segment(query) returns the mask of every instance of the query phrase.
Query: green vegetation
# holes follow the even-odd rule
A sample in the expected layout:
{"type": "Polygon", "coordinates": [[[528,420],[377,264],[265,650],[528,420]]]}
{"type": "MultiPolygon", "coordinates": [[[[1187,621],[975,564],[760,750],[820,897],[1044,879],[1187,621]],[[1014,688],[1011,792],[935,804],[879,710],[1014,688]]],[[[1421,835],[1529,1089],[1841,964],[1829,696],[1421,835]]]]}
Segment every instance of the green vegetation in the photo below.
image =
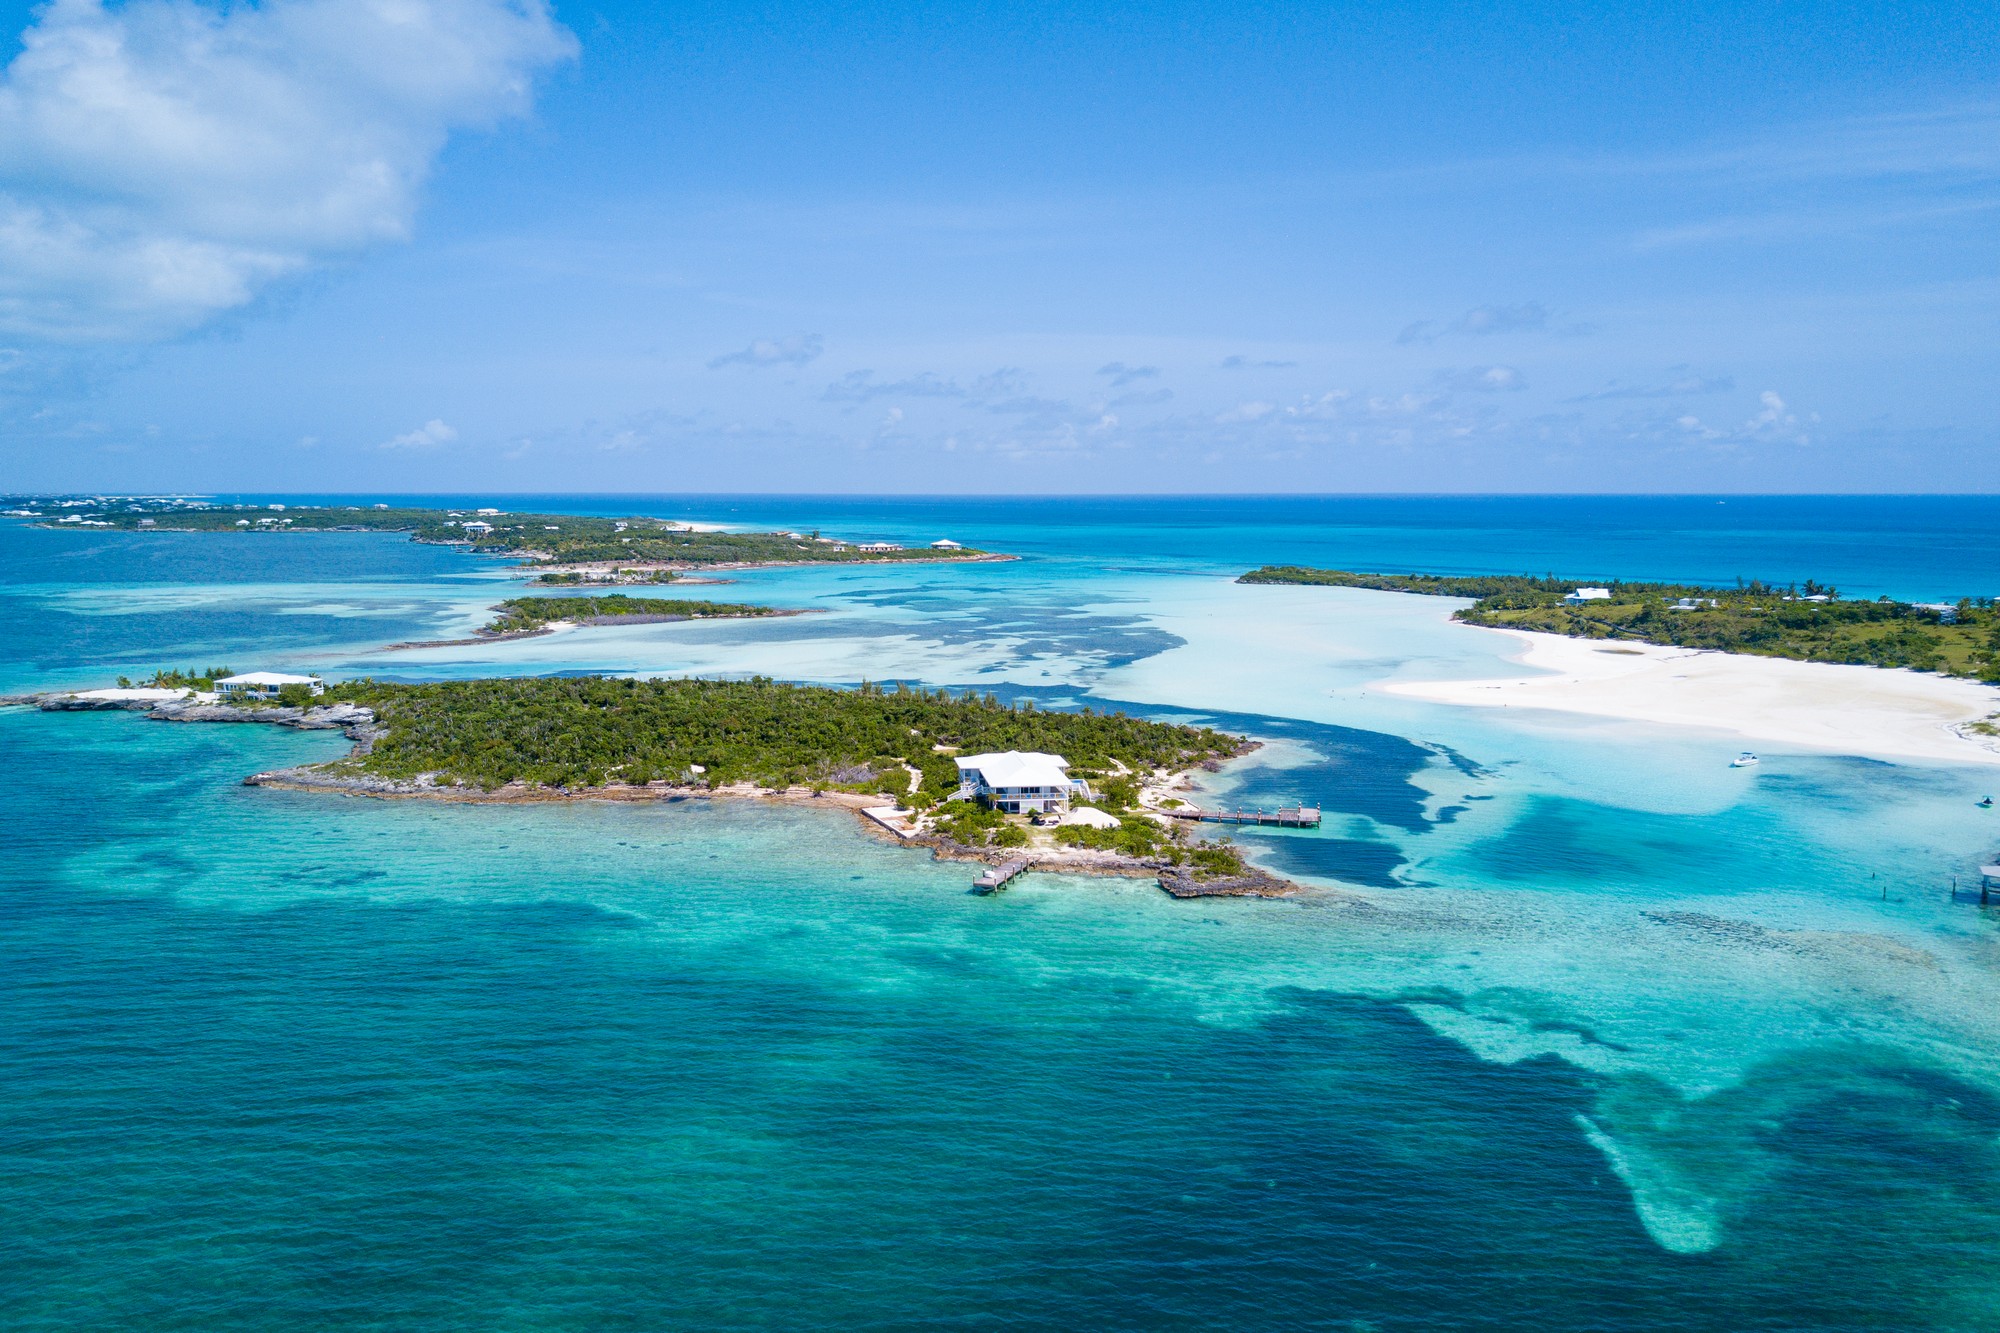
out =
{"type": "Polygon", "coordinates": [[[1231,840],[1225,839],[1219,842],[1202,842],[1191,851],[1189,858],[1196,878],[1226,878],[1243,874],[1246,868],[1243,859],[1231,840]]]}
{"type": "Polygon", "coordinates": [[[968,548],[946,552],[929,549],[864,551],[848,540],[822,539],[818,533],[733,533],[697,531],[679,523],[647,517],[610,518],[574,515],[338,505],[234,506],[185,501],[129,499],[58,510],[44,501],[37,514],[51,527],[73,520],[92,527],[134,531],[249,532],[353,531],[408,532],[417,541],[466,544],[476,551],[513,555],[541,563],[590,563],[663,564],[684,567],[814,562],[858,563],[977,558],[986,553],[968,548]]]}
{"type": "Polygon", "coordinates": [[[1558,597],[1578,585],[1573,582],[1558,581],[1551,576],[1452,576],[1421,574],[1373,574],[1293,566],[1265,566],[1240,576],[1236,582],[1250,584],[1313,584],[1454,597],[1483,598],[1513,594],[1553,594],[1558,597]]]}
{"type": "Polygon", "coordinates": [[[904,761],[922,771],[922,803],[931,804],[958,788],[956,765],[937,746],[982,750],[1028,749],[1061,752],[1079,766],[1181,767],[1236,751],[1241,739],[1212,729],[1145,721],[1114,713],[1063,713],[1011,708],[980,696],[864,687],[854,690],[789,685],[761,678],[748,681],[638,680],[588,677],[478,680],[406,685],[363,680],[329,686],[322,702],[352,701],[372,707],[386,732],[369,753],[339,765],[391,779],[435,773],[443,780],[491,789],[513,782],[568,788],[655,781],[819,786],[902,794],[907,782],[904,761]]]}
{"type": "Polygon", "coordinates": [[[1323,584],[1477,598],[1474,605],[1456,611],[1455,618],[1470,624],[1544,632],[1582,638],[1617,639],[1811,661],[1907,668],[2000,682],[2000,612],[1989,597],[1969,598],[1950,605],[1919,605],[1888,600],[1840,600],[1837,590],[1809,580],[1794,588],[1752,582],[1729,588],[1680,584],[1607,581],[1608,598],[1568,604],[1563,598],[1578,582],[1528,576],[1451,578],[1427,575],[1382,575],[1269,566],[1242,576],[1242,582],[1323,584]]]}
{"type": "MultiPolygon", "coordinates": [[[[139,682],[137,688],[191,688],[206,692],[212,690],[214,681],[238,674],[234,669],[226,666],[212,666],[201,671],[194,668],[156,670],[151,678],[139,682]]],[[[121,689],[136,688],[129,677],[120,676],[116,682],[121,689]]]]}
{"type": "Polygon", "coordinates": [[[1064,825],[1055,829],[1054,838],[1058,844],[1118,852],[1133,857],[1152,857],[1168,852],[1170,848],[1169,836],[1160,826],[1145,818],[1136,816],[1123,819],[1116,828],[1098,828],[1085,825],[1064,825]]]}
{"type": "Polygon", "coordinates": [[[936,817],[934,825],[936,831],[964,846],[975,848],[1024,846],[1030,841],[1026,829],[991,807],[960,801],[947,807],[936,817]]]}
{"type": "Polygon", "coordinates": [[[556,621],[590,624],[674,621],[709,618],[743,618],[780,614],[775,607],[670,598],[636,598],[617,593],[594,596],[520,598],[507,600],[494,608],[499,614],[482,631],[491,634],[529,633],[556,621]]]}
{"type": "Polygon", "coordinates": [[[537,582],[550,585],[668,584],[677,580],[678,575],[671,570],[655,569],[614,569],[589,575],[574,571],[547,573],[538,576],[537,582]]]}

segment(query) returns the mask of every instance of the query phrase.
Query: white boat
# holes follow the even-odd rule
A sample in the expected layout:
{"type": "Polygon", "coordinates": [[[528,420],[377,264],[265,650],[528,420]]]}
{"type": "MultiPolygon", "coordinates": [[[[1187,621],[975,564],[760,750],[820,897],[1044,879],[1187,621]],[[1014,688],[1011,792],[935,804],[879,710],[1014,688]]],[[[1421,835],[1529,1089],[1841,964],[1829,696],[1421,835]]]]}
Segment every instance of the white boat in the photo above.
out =
{"type": "Polygon", "coordinates": [[[1758,755],[1747,751],[1740,754],[1735,760],[1731,761],[1731,767],[1738,768],[1757,765],[1761,762],[1758,755]]]}

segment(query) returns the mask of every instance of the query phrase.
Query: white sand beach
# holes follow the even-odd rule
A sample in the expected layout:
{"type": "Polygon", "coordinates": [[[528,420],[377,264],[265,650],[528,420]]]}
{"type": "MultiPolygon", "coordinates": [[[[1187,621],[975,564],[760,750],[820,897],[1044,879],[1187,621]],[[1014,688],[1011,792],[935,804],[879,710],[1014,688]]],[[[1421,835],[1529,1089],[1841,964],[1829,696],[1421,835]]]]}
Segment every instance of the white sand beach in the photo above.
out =
{"type": "Polygon", "coordinates": [[[1502,679],[1427,682],[1398,681],[1380,686],[1385,692],[1432,701],[1475,706],[1543,709],[1722,731],[1749,739],[1868,757],[2000,764],[2000,744],[1962,735],[1955,728],[2000,713],[2000,688],[1930,674],[1627,643],[1613,643],[1514,630],[1486,630],[1518,638],[1525,648],[1514,660],[1549,673],[1502,679]]]}

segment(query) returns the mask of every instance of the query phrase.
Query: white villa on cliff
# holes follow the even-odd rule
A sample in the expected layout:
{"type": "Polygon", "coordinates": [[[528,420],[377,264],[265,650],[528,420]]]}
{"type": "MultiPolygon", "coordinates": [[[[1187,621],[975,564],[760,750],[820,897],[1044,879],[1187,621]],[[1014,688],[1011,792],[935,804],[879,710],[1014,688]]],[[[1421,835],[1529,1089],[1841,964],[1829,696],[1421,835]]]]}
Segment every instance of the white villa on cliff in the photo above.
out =
{"type": "Polygon", "coordinates": [[[959,797],[968,799],[984,798],[1001,811],[1014,814],[1043,812],[1064,807],[1074,795],[1090,795],[1086,783],[1068,776],[1066,760],[1061,756],[1037,752],[1010,751],[957,757],[956,762],[961,782],[959,797]]]}
{"type": "Polygon", "coordinates": [[[214,691],[221,696],[241,695],[257,698],[276,698],[283,687],[291,685],[305,686],[313,696],[321,695],[326,687],[319,677],[267,672],[252,672],[224,678],[214,682],[214,691]]]}

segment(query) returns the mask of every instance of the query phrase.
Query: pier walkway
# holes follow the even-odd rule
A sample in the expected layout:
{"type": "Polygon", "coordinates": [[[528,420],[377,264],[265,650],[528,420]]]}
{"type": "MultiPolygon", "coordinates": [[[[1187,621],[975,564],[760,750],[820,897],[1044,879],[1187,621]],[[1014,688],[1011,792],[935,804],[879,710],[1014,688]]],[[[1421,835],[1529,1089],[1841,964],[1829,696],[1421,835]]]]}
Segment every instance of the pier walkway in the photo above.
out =
{"type": "Polygon", "coordinates": [[[989,894],[1003,888],[1012,880],[1032,867],[1033,861],[1028,858],[1018,858],[997,867],[990,868],[974,882],[974,891],[981,894],[989,894]]]}
{"type": "Polygon", "coordinates": [[[1203,810],[1194,808],[1162,809],[1156,812],[1180,820],[1229,824],[1316,828],[1322,823],[1320,808],[1300,806],[1267,809],[1203,810]]]}

